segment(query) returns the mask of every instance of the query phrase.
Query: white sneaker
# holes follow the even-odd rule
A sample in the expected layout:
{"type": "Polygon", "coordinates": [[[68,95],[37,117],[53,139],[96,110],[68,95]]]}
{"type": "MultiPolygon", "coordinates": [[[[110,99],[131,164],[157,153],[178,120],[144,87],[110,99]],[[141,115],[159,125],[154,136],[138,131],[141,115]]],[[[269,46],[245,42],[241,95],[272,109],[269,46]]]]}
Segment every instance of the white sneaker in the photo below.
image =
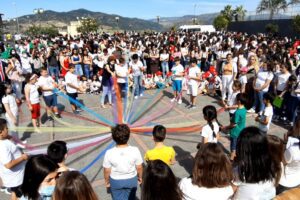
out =
{"type": "Polygon", "coordinates": [[[171,103],[172,102],[176,101],[176,98],[172,98],[174,99],[171,99],[171,103]]]}
{"type": "Polygon", "coordinates": [[[134,99],[138,99],[138,96],[135,96],[134,99]]]}
{"type": "Polygon", "coordinates": [[[140,94],[140,97],[143,97],[143,94],[140,94]]]}
{"type": "Polygon", "coordinates": [[[255,110],[252,108],[248,110],[247,113],[255,113],[255,110]]]}
{"type": "Polygon", "coordinates": [[[182,99],[179,99],[178,102],[179,105],[182,104],[182,99]]]}

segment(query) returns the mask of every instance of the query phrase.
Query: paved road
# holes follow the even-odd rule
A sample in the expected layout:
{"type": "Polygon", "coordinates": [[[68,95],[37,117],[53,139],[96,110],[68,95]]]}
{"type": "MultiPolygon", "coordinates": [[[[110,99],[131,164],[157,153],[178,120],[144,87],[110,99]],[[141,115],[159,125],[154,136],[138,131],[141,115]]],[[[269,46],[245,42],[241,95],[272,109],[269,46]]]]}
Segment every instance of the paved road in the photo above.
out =
{"type": "MultiPolygon", "coordinates": [[[[80,99],[86,107],[94,112],[83,112],[77,116],[70,112],[71,108],[67,100],[59,96],[60,109],[62,110],[62,121],[56,121],[53,123],[48,121],[43,123],[43,129],[47,129],[46,132],[38,134],[27,131],[20,132],[20,137],[26,138],[29,145],[39,145],[38,149],[44,147],[53,140],[66,140],[70,143],[78,142],[97,137],[101,135],[105,136],[105,126],[99,124],[101,118],[112,121],[114,120],[112,108],[102,109],[99,103],[100,95],[80,95],[80,99]],[[80,129],[74,126],[80,126],[85,127],[80,129]]],[[[179,105],[172,105],[170,101],[171,97],[171,89],[168,89],[158,92],[155,90],[147,91],[143,97],[133,101],[130,122],[136,121],[134,125],[143,126],[147,125],[151,127],[156,124],[162,124],[168,127],[183,127],[192,124],[204,125],[205,123],[202,114],[202,108],[206,105],[210,104],[220,108],[217,100],[208,96],[198,96],[197,101],[197,109],[189,110],[185,107],[187,102],[188,97],[184,94],[183,104],[179,105]]],[[[176,176],[180,178],[188,176],[192,170],[193,157],[196,152],[196,146],[200,139],[199,132],[189,133],[180,133],[174,130],[172,133],[168,132],[169,134],[165,142],[168,145],[173,146],[177,154],[176,156],[177,162],[172,168],[176,176]]],[[[87,148],[68,157],[67,162],[68,166],[80,170],[94,160],[99,153],[105,149],[111,141],[109,141],[103,144],[87,148]]],[[[103,183],[102,159],[99,159],[85,174],[92,183],[96,192],[102,200],[111,199],[103,183]]],[[[138,146],[142,154],[147,150],[153,148],[154,145],[150,135],[146,133],[135,133],[131,135],[129,143],[134,146],[138,146]]],[[[20,115],[21,127],[30,127],[30,116],[27,108],[23,104],[20,115]]],[[[272,123],[270,133],[282,137],[286,130],[272,123]]],[[[226,112],[221,112],[218,117],[219,121],[224,125],[229,123],[229,114],[226,112]]],[[[223,133],[220,141],[228,151],[229,143],[228,137],[223,133]]],[[[247,126],[255,125],[254,119],[255,115],[247,114],[247,126]]],[[[0,193],[0,199],[3,200],[9,199],[7,194],[0,193]]]]}

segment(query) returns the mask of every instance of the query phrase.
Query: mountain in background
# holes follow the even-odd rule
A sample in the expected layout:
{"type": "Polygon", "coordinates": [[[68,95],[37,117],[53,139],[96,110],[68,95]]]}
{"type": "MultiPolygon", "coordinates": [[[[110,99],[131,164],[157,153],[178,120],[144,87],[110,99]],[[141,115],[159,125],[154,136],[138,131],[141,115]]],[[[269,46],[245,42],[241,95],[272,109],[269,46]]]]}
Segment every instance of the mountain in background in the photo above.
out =
{"type": "Polygon", "coordinates": [[[123,17],[118,15],[101,13],[102,12],[95,12],[89,11],[85,9],[80,9],[67,12],[57,12],[48,10],[41,14],[37,15],[38,14],[26,15],[19,18],[19,24],[23,26],[35,24],[52,24],[58,27],[63,27],[69,25],[71,21],[77,21],[77,17],[81,18],[84,17],[90,17],[94,18],[99,22],[100,26],[104,26],[114,28],[119,28],[123,30],[154,30],[159,31],[163,30],[163,26],[154,22],[148,20],[144,20],[136,18],[131,18],[123,17]],[[119,17],[119,22],[117,22],[116,17],[119,17]]]}

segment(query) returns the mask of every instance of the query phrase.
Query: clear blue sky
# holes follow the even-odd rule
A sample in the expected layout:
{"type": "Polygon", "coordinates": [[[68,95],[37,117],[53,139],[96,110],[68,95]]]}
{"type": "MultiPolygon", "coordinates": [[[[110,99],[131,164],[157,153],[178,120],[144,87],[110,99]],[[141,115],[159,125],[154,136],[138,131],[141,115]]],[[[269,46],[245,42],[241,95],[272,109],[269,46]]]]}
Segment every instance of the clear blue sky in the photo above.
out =
{"type": "Polygon", "coordinates": [[[228,4],[235,6],[242,5],[249,11],[254,11],[260,0],[245,1],[241,0],[173,0],[0,0],[0,13],[5,14],[4,19],[11,18],[28,14],[32,14],[34,8],[42,8],[46,10],[63,11],[68,11],[76,9],[83,8],[93,11],[97,11],[112,14],[117,14],[126,17],[134,17],[146,19],[156,18],[157,15],[164,17],[179,16],[194,14],[194,5],[197,4],[196,10],[196,14],[201,14],[214,12],[218,12],[228,4]]]}

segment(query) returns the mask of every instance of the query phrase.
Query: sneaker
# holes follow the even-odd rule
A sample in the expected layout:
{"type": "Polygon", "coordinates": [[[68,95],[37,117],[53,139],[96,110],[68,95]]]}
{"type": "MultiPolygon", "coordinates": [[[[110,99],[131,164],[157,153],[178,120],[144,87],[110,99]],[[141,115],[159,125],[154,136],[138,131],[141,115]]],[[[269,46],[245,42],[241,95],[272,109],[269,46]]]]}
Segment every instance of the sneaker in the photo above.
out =
{"type": "Polygon", "coordinates": [[[195,109],[196,107],[196,105],[191,105],[189,109],[195,109]]]}
{"type": "Polygon", "coordinates": [[[60,114],[58,113],[54,115],[58,118],[62,118],[60,114]]]}
{"type": "Polygon", "coordinates": [[[135,96],[134,99],[138,99],[138,96],[135,96]]]}
{"type": "Polygon", "coordinates": [[[74,113],[72,114],[74,114],[76,115],[80,113],[76,110],[72,112],[74,113]]]}
{"type": "Polygon", "coordinates": [[[247,113],[255,113],[255,110],[252,108],[248,110],[247,113]]]}
{"type": "Polygon", "coordinates": [[[11,189],[10,188],[6,188],[4,192],[6,193],[4,194],[11,195],[11,189]]]}
{"type": "Polygon", "coordinates": [[[1,192],[5,192],[5,191],[7,188],[3,186],[1,186],[0,189],[1,192]]]}
{"type": "Polygon", "coordinates": [[[76,111],[78,112],[82,112],[83,110],[79,108],[77,108],[76,111]]]}
{"type": "Polygon", "coordinates": [[[143,97],[143,94],[140,94],[140,97],[143,97]]]}
{"type": "Polygon", "coordinates": [[[178,102],[179,105],[182,104],[182,99],[179,99],[178,102]]]}
{"type": "Polygon", "coordinates": [[[176,98],[172,98],[174,99],[171,99],[171,103],[172,102],[176,101],[176,98]]]}

